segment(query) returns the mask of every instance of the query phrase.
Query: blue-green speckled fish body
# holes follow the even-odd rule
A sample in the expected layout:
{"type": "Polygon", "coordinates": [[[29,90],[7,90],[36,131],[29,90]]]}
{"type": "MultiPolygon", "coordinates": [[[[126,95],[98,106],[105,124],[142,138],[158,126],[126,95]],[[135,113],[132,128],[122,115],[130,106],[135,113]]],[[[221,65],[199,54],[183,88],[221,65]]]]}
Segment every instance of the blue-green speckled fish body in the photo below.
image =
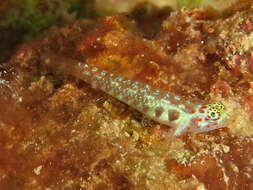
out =
{"type": "Polygon", "coordinates": [[[53,60],[57,60],[57,64],[53,63],[57,68],[82,80],[90,84],[94,88],[100,89],[121,101],[138,110],[150,118],[160,123],[175,127],[175,135],[180,135],[184,132],[204,132],[224,127],[223,122],[227,117],[223,103],[217,102],[210,104],[203,104],[197,101],[186,100],[179,96],[159,89],[156,89],[147,84],[137,81],[127,79],[105,70],[101,70],[97,67],[93,67],[87,64],[73,60],[62,59],[53,55],[49,55],[47,61],[53,60]]]}

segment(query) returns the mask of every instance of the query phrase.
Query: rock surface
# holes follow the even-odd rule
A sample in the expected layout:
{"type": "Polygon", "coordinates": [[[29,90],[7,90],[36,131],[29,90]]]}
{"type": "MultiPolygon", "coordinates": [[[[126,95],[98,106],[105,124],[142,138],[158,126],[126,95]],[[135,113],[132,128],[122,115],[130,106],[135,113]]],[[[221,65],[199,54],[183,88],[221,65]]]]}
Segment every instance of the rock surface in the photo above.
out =
{"type": "Polygon", "coordinates": [[[199,189],[221,190],[230,189],[253,189],[253,159],[253,126],[252,122],[253,110],[253,64],[253,17],[252,10],[237,12],[225,18],[212,19],[207,14],[198,10],[184,10],[177,12],[166,10],[156,10],[152,14],[152,23],[147,28],[147,15],[142,16],[142,12],[134,12],[105,18],[96,23],[91,21],[79,21],[63,28],[53,27],[38,39],[22,46],[9,62],[0,67],[0,189],[6,190],[17,189],[92,189],[96,190],[109,189],[199,189]],[[222,101],[232,112],[231,122],[225,128],[210,132],[198,134],[189,133],[169,141],[169,128],[149,120],[136,111],[86,83],[49,67],[42,61],[41,55],[51,52],[59,55],[83,61],[102,69],[106,69],[129,78],[142,81],[156,87],[187,97],[196,97],[203,100],[222,101]]]}

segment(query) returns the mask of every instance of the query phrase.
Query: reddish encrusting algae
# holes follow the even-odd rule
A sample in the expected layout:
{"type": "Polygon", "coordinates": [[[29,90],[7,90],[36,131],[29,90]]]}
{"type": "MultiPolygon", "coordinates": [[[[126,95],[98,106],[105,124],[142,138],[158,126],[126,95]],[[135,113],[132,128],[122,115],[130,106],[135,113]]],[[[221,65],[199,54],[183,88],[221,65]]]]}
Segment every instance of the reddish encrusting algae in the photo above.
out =
{"type": "MultiPolygon", "coordinates": [[[[136,16],[122,15],[108,17],[91,26],[84,22],[77,22],[63,28],[53,27],[40,38],[21,47],[6,66],[13,66],[14,76],[10,67],[0,71],[8,74],[1,75],[3,91],[6,96],[0,96],[0,190],[19,189],[25,190],[36,189],[138,189],[186,189],[190,190],[201,189],[210,190],[245,189],[253,189],[253,153],[252,124],[249,112],[252,117],[252,66],[251,50],[252,44],[252,12],[248,10],[229,15],[225,18],[209,19],[208,14],[197,10],[184,10],[170,13],[167,19],[157,18],[163,25],[155,27],[150,34],[147,27],[141,27],[141,19],[136,25],[136,16]],[[154,89],[162,89],[172,95],[170,101],[173,106],[195,98],[201,100],[180,109],[189,114],[196,103],[205,104],[220,102],[225,105],[225,112],[229,111],[231,123],[225,128],[202,133],[188,133],[170,140],[171,132],[169,127],[146,119],[131,107],[135,103],[129,102],[130,107],[120,102],[134,99],[126,90],[138,81],[142,88],[147,84],[154,89]],[[121,85],[126,88],[122,91],[114,90],[108,95],[112,87],[110,82],[104,87],[109,92],[94,89],[90,86],[102,88],[104,85],[90,75],[86,79],[83,73],[85,64],[96,74],[102,74],[109,77],[113,73],[113,80],[122,75],[122,80],[132,79],[121,85]],[[114,99],[116,91],[127,95],[121,99],[114,99]],[[41,57],[50,51],[62,58],[47,55],[42,61],[41,57]],[[245,110],[237,101],[242,100],[245,110]],[[51,61],[50,65],[45,64],[47,59],[51,61]],[[92,85],[92,79],[97,82],[92,85]],[[61,69],[64,64],[67,68],[61,69]]],[[[157,109],[152,115],[162,116],[163,110],[157,109]]],[[[219,103],[213,107],[223,109],[219,103]]],[[[157,92],[152,90],[150,97],[157,92]]],[[[142,14],[143,10],[136,13],[142,14]]]]}

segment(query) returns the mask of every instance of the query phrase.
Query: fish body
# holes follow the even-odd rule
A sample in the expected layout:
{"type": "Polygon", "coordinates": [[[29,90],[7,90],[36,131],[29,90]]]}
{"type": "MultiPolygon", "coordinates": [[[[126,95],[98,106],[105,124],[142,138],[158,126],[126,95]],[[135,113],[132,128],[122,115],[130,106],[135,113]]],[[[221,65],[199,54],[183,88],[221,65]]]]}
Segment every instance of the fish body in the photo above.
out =
{"type": "Polygon", "coordinates": [[[99,89],[121,101],[136,109],[148,117],[160,123],[170,126],[175,127],[175,131],[174,135],[178,136],[185,132],[204,132],[224,127],[223,123],[227,118],[224,105],[220,102],[216,102],[211,104],[204,104],[199,102],[201,101],[186,100],[175,94],[163,91],[163,90],[154,88],[147,84],[138,81],[134,81],[120,76],[115,75],[115,74],[105,70],[100,70],[99,68],[91,66],[85,63],[79,62],[72,60],[64,60],[57,64],[59,69],[78,78],[83,80],[88,83],[94,88],[99,89]]]}

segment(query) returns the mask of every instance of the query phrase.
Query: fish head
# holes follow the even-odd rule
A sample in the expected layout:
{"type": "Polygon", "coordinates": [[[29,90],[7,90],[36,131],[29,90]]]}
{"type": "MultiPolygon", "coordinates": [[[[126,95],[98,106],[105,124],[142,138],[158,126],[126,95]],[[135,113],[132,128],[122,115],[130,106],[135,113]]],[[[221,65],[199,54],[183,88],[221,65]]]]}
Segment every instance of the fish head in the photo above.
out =
{"type": "Polygon", "coordinates": [[[220,102],[214,102],[216,103],[199,105],[193,110],[192,118],[190,123],[191,124],[187,126],[186,131],[189,132],[205,132],[213,130],[224,127],[228,117],[228,114],[226,113],[226,109],[224,105],[220,102]]]}

